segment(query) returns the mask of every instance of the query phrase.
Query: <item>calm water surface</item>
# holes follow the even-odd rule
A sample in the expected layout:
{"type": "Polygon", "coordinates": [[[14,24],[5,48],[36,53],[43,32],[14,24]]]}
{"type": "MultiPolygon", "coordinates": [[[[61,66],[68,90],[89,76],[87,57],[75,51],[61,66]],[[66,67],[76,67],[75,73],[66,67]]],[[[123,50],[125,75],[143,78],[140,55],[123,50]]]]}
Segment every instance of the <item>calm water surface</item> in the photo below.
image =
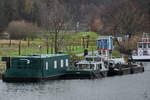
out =
{"type": "Polygon", "coordinates": [[[150,62],[149,64],[145,64],[145,71],[146,72],[132,75],[119,76],[93,80],[66,80],[46,81],[38,83],[5,83],[0,80],[0,100],[150,100],[150,62]]]}

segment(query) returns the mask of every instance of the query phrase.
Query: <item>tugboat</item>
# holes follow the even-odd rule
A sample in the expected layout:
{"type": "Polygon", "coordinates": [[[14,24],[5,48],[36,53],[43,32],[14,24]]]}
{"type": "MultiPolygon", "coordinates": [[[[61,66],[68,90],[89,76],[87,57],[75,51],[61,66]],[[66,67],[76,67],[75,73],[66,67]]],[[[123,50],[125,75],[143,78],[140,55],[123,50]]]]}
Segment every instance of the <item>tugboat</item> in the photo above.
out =
{"type": "Polygon", "coordinates": [[[148,62],[150,61],[150,43],[149,38],[147,33],[143,33],[142,40],[143,41],[138,42],[137,46],[137,50],[135,51],[133,51],[133,53],[132,57],[133,61],[137,61],[148,62]]]}
{"type": "Polygon", "coordinates": [[[72,67],[66,71],[66,73],[63,78],[68,79],[90,79],[99,78],[106,77],[107,75],[108,70],[108,66],[107,66],[105,62],[104,64],[104,58],[103,58],[99,56],[87,56],[84,58],[86,59],[77,63],[76,64],[74,67],[72,67]]]}
{"type": "MultiPolygon", "coordinates": [[[[114,58],[110,57],[113,49],[113,41],[112,36],[102,36],[100,37],[99,37],[97,41],[98,49],[97,48],[99,55],[100,55],[104,57],[105,59],[104,58],[105,62],[109,63],[107,64],[109,67],[108,74],[106,75],[110,76],[119,75],[123,75],[137,73],[144,72],[144,68],[141,62],[140,64],[137,63],[131,63],[131,62],[129,63],[124,60],[124,58],[114,58]]],[[[146,37],[146,40],[144,39],[143,41],[149,40],[146,37]]]]}

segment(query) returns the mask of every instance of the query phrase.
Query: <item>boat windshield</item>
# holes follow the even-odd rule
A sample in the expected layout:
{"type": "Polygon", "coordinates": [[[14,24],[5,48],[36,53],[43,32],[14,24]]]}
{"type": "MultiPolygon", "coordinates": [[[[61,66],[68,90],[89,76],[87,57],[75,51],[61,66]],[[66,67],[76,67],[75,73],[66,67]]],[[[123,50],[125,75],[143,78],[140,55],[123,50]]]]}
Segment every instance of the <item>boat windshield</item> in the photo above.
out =
{"type": "Polygon", "coordinates": [[[148,44],[148,48],[150,48],[150,44],[148,44]]]}
{"type": "Polygon", "coordinates": [[[94,68],[94,64],[79,64],[78,67],[80,69],[93,69],[94,68]]]}
{"type": "Polygon", "coordinates": [[[94,58],[94,61],[101,61],[101,60],[100,56],[99,58],[94,58]]]}
{"type": "Polygon", "coordinates": [[[143,46],[143,48],[147,48],[147,44],[144,43],[143,46]]]}
{"type": "Polygon", "coordinates": [[[86,58],[86,61],[93,61],[93,58],[86,58]]]}

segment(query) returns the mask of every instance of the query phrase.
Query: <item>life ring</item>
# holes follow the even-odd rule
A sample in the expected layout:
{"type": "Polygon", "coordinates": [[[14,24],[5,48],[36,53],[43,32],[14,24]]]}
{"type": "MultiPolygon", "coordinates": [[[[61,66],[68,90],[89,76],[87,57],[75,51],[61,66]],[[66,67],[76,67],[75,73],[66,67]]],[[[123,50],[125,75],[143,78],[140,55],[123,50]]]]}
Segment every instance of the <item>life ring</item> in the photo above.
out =
{"type": "Polygon", "coordinates": [[[142,50],[140,50],[139,53],[140,56],[142,56],[142,50]]]}

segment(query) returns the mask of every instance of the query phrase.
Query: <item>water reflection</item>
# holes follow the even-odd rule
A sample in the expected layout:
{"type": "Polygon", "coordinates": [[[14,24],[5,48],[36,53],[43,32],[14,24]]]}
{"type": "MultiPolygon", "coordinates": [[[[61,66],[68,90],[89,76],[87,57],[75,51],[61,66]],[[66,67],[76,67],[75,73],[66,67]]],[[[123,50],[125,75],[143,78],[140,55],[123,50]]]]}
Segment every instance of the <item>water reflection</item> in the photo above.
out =
{"type": "Polygon", "coordinates": [[[61,80],[45,81],[37,83],[5,83],[1,81],[0,82],[0,100],[53,100],[102,100],[150,100],[150,87],[149,82],[150,84],[150,77],[149,79],[150,73],[150,69],[149,64],[144,64],[146,65],[146,69],[144,73],[137,74],[131,75],[120,76],[104,78],[103,79],[91,80],[61,80]]]}

